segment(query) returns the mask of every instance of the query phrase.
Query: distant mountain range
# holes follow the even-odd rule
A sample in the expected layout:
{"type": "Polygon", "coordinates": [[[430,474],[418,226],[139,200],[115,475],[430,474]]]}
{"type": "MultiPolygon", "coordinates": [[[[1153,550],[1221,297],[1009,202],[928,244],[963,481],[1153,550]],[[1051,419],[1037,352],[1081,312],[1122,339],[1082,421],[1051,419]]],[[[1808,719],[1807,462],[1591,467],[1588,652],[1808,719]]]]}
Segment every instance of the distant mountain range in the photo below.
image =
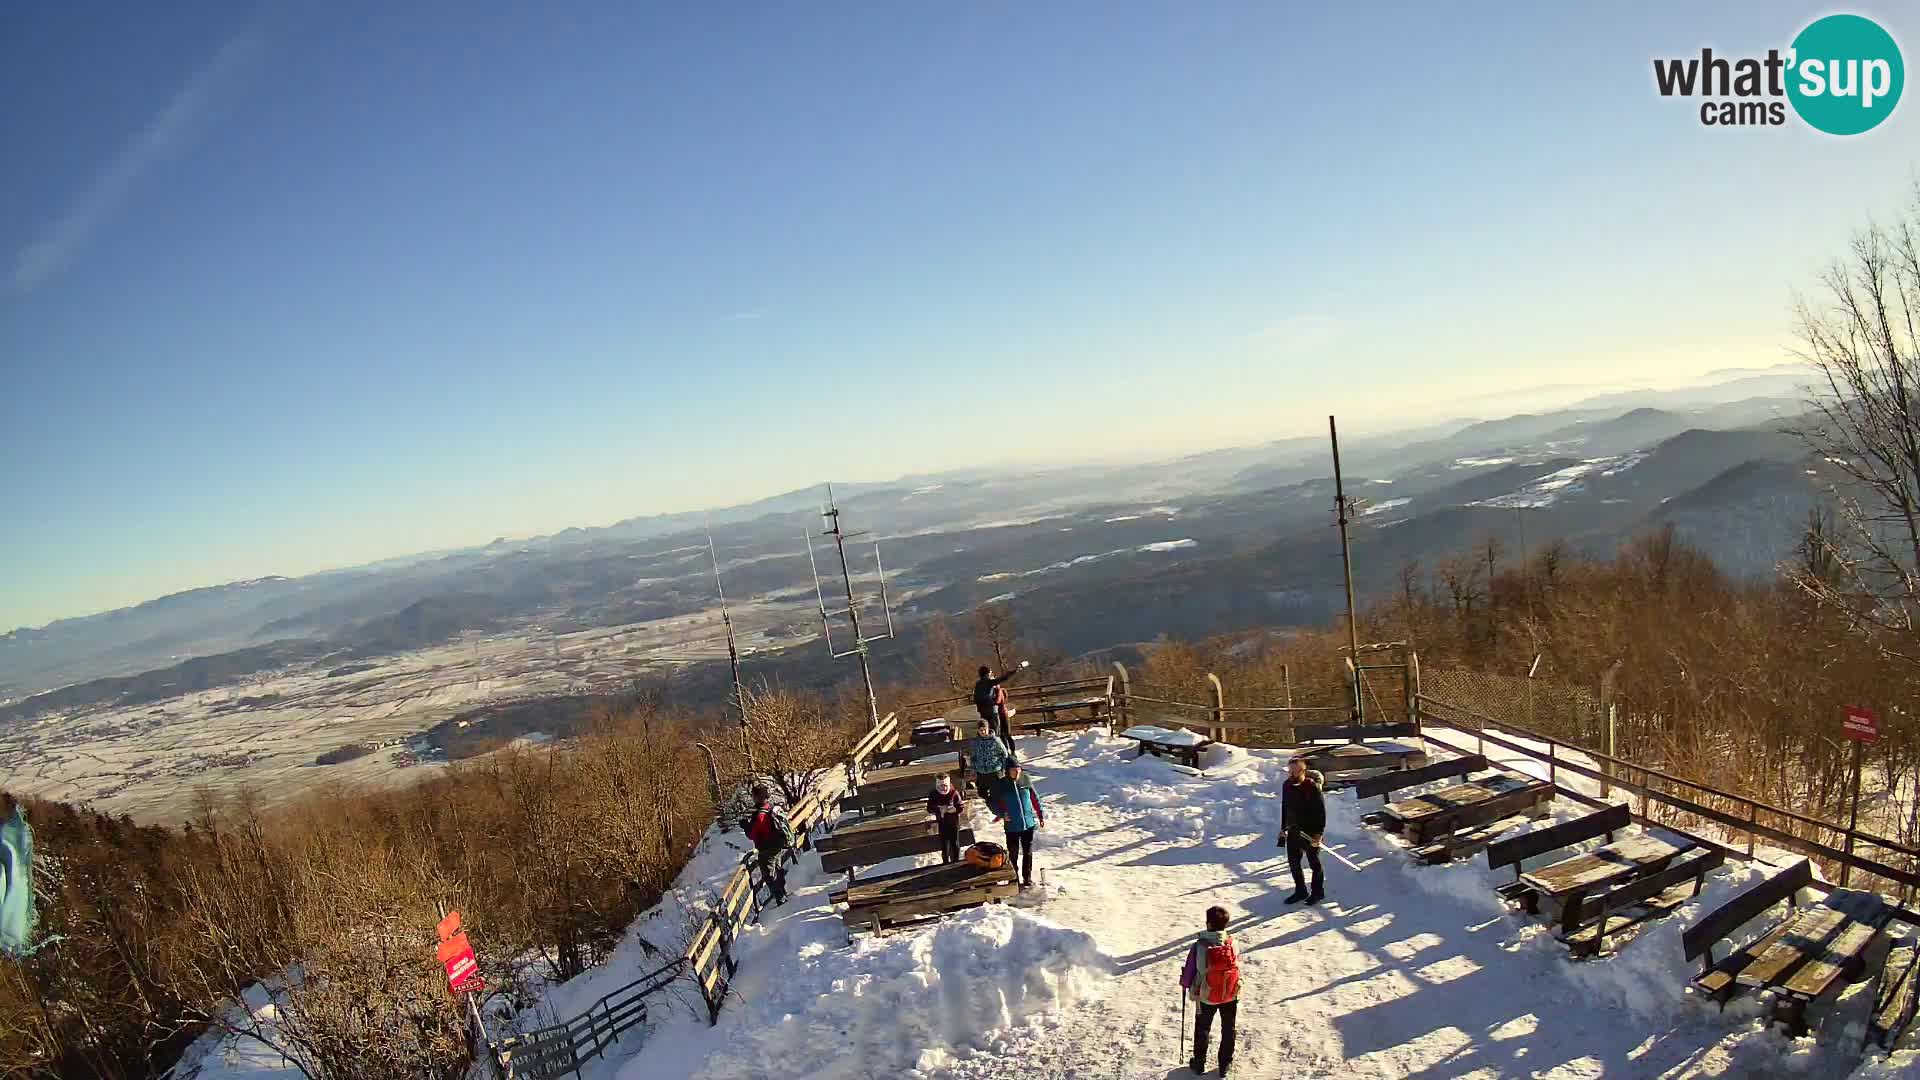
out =
{"type": "MultiPolygon", "coordinates": [[[[1009,594],[1060,623],[1061,644],[1077,647],[1267,622],[1312,622],[1327,615],[1337,573],[1329,543],[1331,472],[1324,441],[1316,435],[1194,455],[1156,464],[1013,471],[975,470],[834,487],[848,524],[884,540],[891,587],[911,595],[902,618],[963,609],[1009,594]]],[[[1512,550],[1557,539],[1601,551],[1637,530],[1670,523],[1736,573],[1765,574],[1787,553],[1831,477],[1782,426],[1803,408],[1784,388],[1805,372],[1736,370],[1712,385],[1600,395],[1567,408],[1342,441],[1351,493],[1369,500],[1355,530],[1362,587],[1379,587],[1403,560],[1437,558],[1493,532],[1512,550]]],[[[704,513],[657,515],[294,579],[272,577],[182,592],[124,609],[0,635],[0,700],[109,679],[75,699],[113,701],[283,663],[339,664],[431,646],[473,631],[512,633],[537,625],[546,633],[672,617],[712,606],[704,513]]],[[[730,599],[811,592],[801,533],[817,526],[822,489],[802,489],[710,512],[730,599]]]]}

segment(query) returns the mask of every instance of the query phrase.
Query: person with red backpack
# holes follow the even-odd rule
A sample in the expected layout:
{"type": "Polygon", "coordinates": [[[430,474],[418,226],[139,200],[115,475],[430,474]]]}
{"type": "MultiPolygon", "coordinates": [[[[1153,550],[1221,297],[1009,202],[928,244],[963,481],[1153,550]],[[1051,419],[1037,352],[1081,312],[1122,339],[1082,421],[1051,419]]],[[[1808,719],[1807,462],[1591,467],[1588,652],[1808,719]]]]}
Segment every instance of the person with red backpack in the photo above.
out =
{"type": "Polygon", "coordinates": [[[762,877],[770,886],[774,906],[784,904],[786,900],[786,875],[784,853],[794,846],[794,835],[787,817],[772,807],[771,792],[765,783],[754,784],[752,792],[756,808],[742,825],[743,832],[754,845],[762,877]]]}
{"type": "Polygon", "coordinates": [[[1221,1021],[1221,1040],[1218,1077],[1227,1077],[1234,1054],[1240,965],[1237,949],[1227,930],[1230,919],[1225,907],[1213,906],[1206,910],[1207,930],[1200,934],[1187,955],[1180,984],[1197,1003],[1193,1054],[1188,1066],[1197,1076],[1203,1072],[1214,1015],[1219,1014],[1221,1021]]]}

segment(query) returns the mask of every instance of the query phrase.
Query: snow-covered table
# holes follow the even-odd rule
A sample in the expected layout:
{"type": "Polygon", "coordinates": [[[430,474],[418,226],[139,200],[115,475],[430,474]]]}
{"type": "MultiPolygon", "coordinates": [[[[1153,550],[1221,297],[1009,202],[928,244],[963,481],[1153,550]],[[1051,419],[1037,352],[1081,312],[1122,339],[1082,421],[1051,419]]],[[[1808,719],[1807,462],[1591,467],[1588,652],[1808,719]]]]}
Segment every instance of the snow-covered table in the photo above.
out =
{"type": "Polygon", "coordinates": [[[1199,753],[1214,741],[1196,732],[1183,729],[1171,729],[1150,725],[1137,725],[1120,732],[1119,737],[1136,741],[1136,757],[1150,752],[1158,756],[1170,757],[1195,769],[1199,769],[1199,753]]]}
{"type": "Polygon", "coordinates": [[[1309,767],[1321,772],[1329,782],[1355,779],[1357,774],[1370,774],[1381,770],[1412,769],[1426,764],[1427,755],[1423,747],[1416,744],[1397,741],[1380,741],[1332,746],[1317,746],[1304,748],[1296,755],[1305,758],[1309,767]]]}
{"type": "Polygon", "coordinates": [[[1440,836],[1525,812],[1550,801],[1555,791],[1552,784],[1508,773],[1500,773],[1389,804],[1383,810],[1383,825],[1390,831],[1401,831],[1413,844],[1425,844],[1440,836]]]}

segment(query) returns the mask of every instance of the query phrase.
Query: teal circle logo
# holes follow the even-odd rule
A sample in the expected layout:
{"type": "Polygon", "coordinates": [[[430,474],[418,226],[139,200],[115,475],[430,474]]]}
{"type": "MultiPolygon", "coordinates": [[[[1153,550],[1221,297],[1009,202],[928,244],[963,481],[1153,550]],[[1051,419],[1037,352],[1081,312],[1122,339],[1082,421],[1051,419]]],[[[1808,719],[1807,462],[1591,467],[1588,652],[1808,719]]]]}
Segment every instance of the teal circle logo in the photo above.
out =
{"type": "Polygon", "coordinates": [[[1823,17],[1805,27],[1792,42],[1787,93],[1795,112],[1812,127],[1832,135],[1856,135],[1874,128],[1890,115],[1899,101],[1904,83],[1904,67],[1899,49],[1891,35],[1874,21],[1857,15],[1840,14],[1823,17]]]}

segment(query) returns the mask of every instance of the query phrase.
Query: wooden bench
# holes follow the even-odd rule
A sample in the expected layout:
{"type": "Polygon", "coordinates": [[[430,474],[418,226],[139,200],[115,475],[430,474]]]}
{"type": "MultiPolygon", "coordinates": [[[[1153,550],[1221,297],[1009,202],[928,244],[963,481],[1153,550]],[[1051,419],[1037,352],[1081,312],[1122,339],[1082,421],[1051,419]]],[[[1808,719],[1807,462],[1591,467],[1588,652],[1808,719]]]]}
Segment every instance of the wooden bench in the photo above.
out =
{"type": "Polygon", "coordinates": [[[1214,742],[1209,737],[1182,729],[1166,729],[1151,725],[1138,725],[1121,732],[1119,737],[1136,741],[1136,756],[1142,756],[1150,752],[1157,756],[1167,757],[1198,770],[1200,753],[1214,742]]]}
{"type": "Polygon", "coordinates": [[[1607,935],[1668,914],[1701,891],[1706,874],[1724,864],[1725,852],[1718,848],[1696,849],[1664,869],[1640,877],[1624,885],[1589,895],[1572,897],[1563,906],[1561,935],[1575,956],[1596,956],[1605,950],[1607,935]]]}
{"type": "Polygon", "coordinates": [[[946,717],[938,717],[922,721],[913,728],[910,742],[915,745],[953,741],[956,737],[956,727],[946,717]]]}
{"type": "Polygon", "coordinates": [[[1884,1049],[1890,1049],[1897,1041],[1914,1016],[1916,999],[1915,986],[1920,977],[1916,972],[1920,951],[1910,939],[1894,945],[1883,965],[1867,1038],[1884,1049]]]}
{"type": "Polygon", "coordinates": [[[1813,881],[1811,863],[1804,859],[1744,891],[1685,930],[1681,936],[1685,960],[1703,959],[1703,970],[1690,983],[1690,989],[1723,1005],[1739,992],[1738,975],[1758,953],[1776,942],[1786,928],[1786,919],[1760,938],[1716,963],[1712,955],[1713,946],[1782,901],[1797,907],[1799,890],[1810,886],[1813,881]]]}
{"type": "Polygon", "coordinates": [[[815,840],[815,848],[824,854],[841,848],[888,841],[918,835],[929,822],[925,809],[923,805],[882,814],[844,817],[835,826],[833,831],[815,840]]]}
{"type": "Polygon", "coordinates": [[[1010,723],[1014,733],[1082,727],[1110,725],[1113,713],[1113,699],[1109,694],[1055,701],[1035,701],[1022,705],[1010,723]],[[1025,719],[1036,713],[1041,719],[1025,719]]]}
{"type": "Polygon", "coordinates": [[[1536,909],[1531,899],[1532,889],[1524,880],[1524,860],[1563,848],[1572,844],[1604,835],[1610,843],[1615,832],[1631,825],[1631,812],[1626,804],[1614,804],[1603,810],[1569,821],[1490,844],[1487,848],[1489,870],[1509,865],[1514,867],[1515,881],[1498,888],[1502,898],[1521,901],[1530,911],[1536,909]]]}
{"type": "Polygon", "coordinates": [[[1805,908],[1784,922],[1781,932],[1763,949],[1754,950],[1751,960],[1734,976],[1737,986],[1772,991],[1772,1021],[1783,1023],[1795,1038],[1807,1033],[1807,1006],[1837,992],[1845,983],[1863,976],[1868,953],[1881,938],[1892,913],[1885,901],[1871,892],[1835,889],[1820,904],[1805,908]]]}
{"type": "Polygon", "coordinates": [[[1464,776],[1488,768],[1487,760],[1482,755],[1470,755],[1435,762],[1416,768],[1391,772],[1358,781],[1355,785],[1355,798],[1360,799],[1383,796],[1402,788],[1456,776],[1464,776]]]}
{"type": "Polygon", "coordinates": [[[949,913],[1015,895],[1019,889],[1016,871],[1009,860],[1007,865],[994,869],[980,868],[964,862],[917,868],[876,877],[830,893],[830,901],[847,905],[842,918],[850,938],[857,929],[879,934],[944,916],[949,913]]]}
{"type": "Polygon", "coordinates": [[[1508,773],[1500,773],[1387,805],[1378,815],[1367,815],[1387,831],[1400,832],[1414,845],[1426,844],[1444,836],[1516,815],[1541,813],[1554,797],[1554,785],[1525,776],[1508,773]]]}

